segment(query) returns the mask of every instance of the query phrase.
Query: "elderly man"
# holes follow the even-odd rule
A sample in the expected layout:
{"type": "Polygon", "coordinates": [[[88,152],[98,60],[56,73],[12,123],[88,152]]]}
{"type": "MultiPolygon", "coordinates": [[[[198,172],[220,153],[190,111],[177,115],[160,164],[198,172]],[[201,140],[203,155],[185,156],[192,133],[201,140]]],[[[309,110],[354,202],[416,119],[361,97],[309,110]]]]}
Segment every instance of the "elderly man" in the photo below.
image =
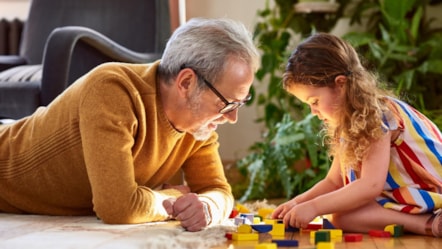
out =
{"type": "Polygon", "coordinates": [[[0,212],[57,215],[95,215],[106,223],[123,224],[165,220],[171,217],[179,220],[184,228],[190,231],[198,231],[210,224],[216,224],[228,217],[234,202],[219,155],[216,129],[219,124],[236,122],[239,108],[251,98],[249,93],[259,61],[259,56],[250,34],[242,24],[226,19],[193,19],[175,31],[169,40],[161,60],[151,64],[106,63],[97,67],[79,79],[49,105],[40,108],[32,115],[0,128],[0,212]],[[187,186],[165,186],[172,176],[182,169],[187,186]]]}

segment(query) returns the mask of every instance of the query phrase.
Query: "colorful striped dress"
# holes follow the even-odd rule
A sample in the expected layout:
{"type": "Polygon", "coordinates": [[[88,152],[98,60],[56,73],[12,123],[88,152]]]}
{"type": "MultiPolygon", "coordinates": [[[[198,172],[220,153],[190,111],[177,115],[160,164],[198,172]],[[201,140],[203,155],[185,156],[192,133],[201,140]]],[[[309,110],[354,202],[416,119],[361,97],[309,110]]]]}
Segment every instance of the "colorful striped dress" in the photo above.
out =
{"type": "MultiPolygon", "coordinates": [[[[384,115],[384,124],[390,130],[401,129],[399,137],[391,143],[390,162],[387,178],[382,194],[377,198],[377,202],[384,207],[407,213],[426,213],[442,208],[442,135],[438,128],[425,116],[407,104],[397,99],[391,99],[394,115],[384,115]],[[393,116],[401,117],[398,122],[393,116]]],[[[347,181],[354,181],[356,177],[354,170],[349,170],[347,176],[347,181]]]]}

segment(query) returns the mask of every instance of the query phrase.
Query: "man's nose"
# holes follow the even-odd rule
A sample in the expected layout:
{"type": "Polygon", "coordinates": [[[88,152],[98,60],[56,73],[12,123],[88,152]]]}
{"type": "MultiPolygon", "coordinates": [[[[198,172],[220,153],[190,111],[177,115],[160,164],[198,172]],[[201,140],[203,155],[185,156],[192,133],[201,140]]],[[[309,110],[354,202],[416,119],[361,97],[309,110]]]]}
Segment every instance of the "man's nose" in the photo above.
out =
{"type": "Polygon", "coordinates": [[[238,109],[236,109],[222,115],[227,119],[229,123],[234,124],[237,122],[238,118],[238,109]]]}

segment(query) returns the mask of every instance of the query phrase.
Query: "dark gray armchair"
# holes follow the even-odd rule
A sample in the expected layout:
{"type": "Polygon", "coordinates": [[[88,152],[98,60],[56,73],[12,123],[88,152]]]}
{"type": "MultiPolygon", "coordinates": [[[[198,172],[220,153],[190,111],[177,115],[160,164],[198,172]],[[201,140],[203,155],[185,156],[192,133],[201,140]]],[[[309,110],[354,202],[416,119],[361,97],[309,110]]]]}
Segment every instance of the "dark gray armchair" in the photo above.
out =
{"type": "Polygon", "coordinates": [[[0,56],[0,118],[18,119],[31,114],[40,106],[46,106],[74,81],[82,75],[101,63],[112,61],[117,61],[133,63],[141,63],[152,62],[160,57],[171,31],[168,1],[164,0],[32,0],[29,15],[24,28],[18,56],[0,56]]]}

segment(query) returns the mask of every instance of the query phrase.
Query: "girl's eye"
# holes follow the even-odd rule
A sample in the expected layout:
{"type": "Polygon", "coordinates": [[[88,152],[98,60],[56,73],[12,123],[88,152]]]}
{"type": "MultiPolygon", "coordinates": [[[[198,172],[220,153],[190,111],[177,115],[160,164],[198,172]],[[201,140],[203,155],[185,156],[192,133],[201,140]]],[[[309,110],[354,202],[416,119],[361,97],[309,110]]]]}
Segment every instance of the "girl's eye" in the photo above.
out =
{"type": "Polygon", "coordinates": [[[315,101],[310,104],[312,105],[317,105],[318,104],[318,100],[315,100],[315,101]]]}

